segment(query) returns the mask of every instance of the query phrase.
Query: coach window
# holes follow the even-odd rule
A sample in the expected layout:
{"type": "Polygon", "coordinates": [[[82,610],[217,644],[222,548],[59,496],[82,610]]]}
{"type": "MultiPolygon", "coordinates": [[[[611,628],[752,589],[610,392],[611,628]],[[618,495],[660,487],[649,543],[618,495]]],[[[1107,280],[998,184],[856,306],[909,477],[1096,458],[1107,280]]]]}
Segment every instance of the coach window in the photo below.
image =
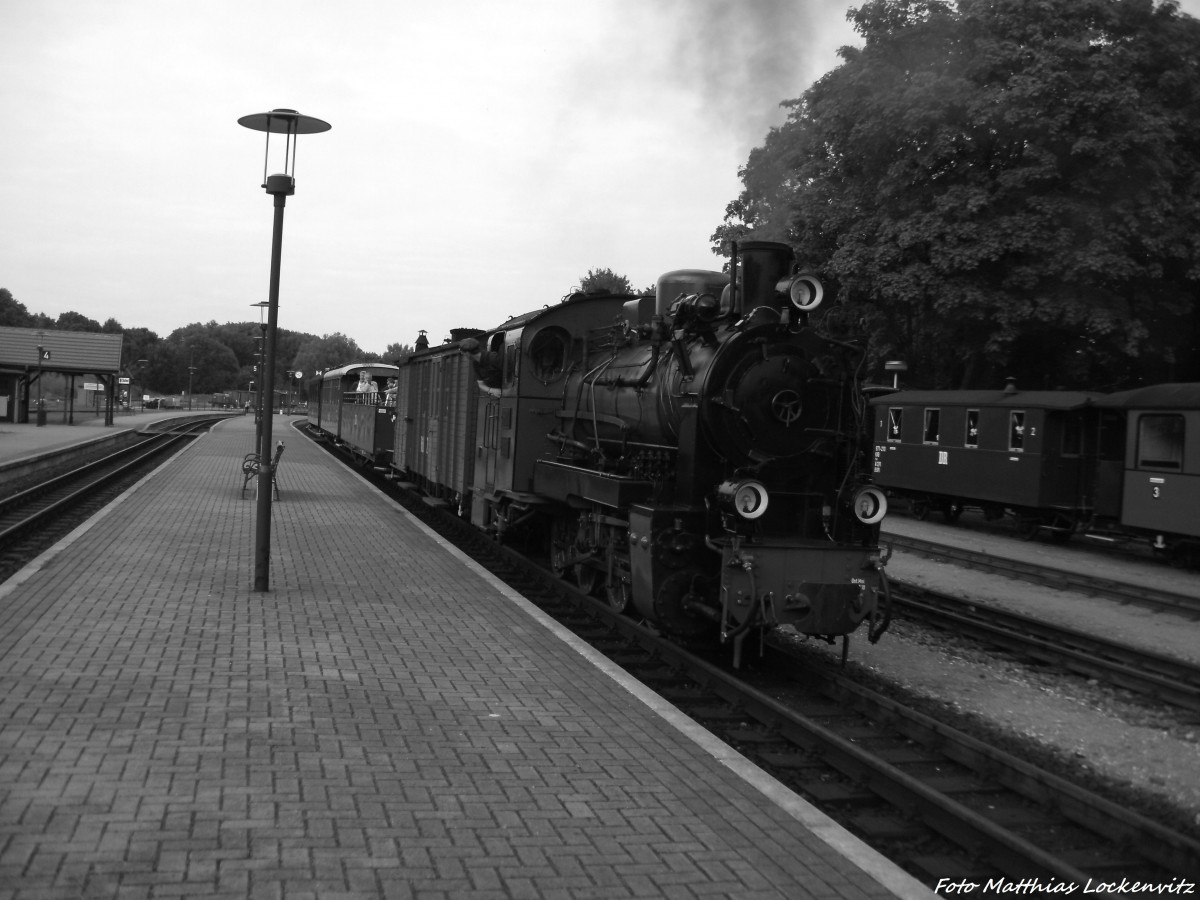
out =
{"type": "Polygon", "coordinates": [[[1184,419],[1182,415],[1174,414],[1141,415],[1138,425],[1138,467],[1143,467],[1176,470],[1181,469],[1183,457],[1184,433],[1184,419]]]}
{"type": "Polygon", "coordinates": [[[964,447],[969,448],[977,448],[979,437],[979,409],[968,409],[966,413],[964,441],[964,447]]]}
{"type": "Polygon", "coordinates": [[[1009,442],[1009,450],[1015,452],[1023,451],[1023,445],[1025,434],[1025,415],[1024,411],[1013,411],[1010,413],[1009,442]]]}
{"type": "Polygon", "coordinates": [[[890,408],[888,411],[888,426],[887,441],[892,442],[901,442],[902,428],[903,408],[890,408]]]}
{"type": "Polygon", "coordinates": [[[929,444],[937,444],[939,441],[940,425],[940,410],[936,408],[927,408],[924,412],[924,433],[923,442],[929,444]]]}

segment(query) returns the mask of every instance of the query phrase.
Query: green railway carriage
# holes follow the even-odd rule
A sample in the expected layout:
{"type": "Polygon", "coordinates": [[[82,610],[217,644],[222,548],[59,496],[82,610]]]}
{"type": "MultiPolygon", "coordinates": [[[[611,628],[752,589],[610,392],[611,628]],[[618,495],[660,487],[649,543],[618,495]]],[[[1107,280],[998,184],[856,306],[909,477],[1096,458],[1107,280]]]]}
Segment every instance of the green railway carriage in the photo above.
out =
{"type": "Polygon", "coordinates": [[[1067,391],[1020,391],[1012,387],[995,391],[900,391],[871,399],[874,416],[874,479],[879,486],[909,497],[919,518],[936,509],[953,521],[965,506],[978,506],[992,519],[1011,513],[1028,536],[1042,528],[1066,537],[1092,513],[1092,463],[1096,438],[1094,402],[1101,394],[1067,391]]]}
{"type": "Polygon", "coordinates": [[[1100,455],[1097,503],[1124,528],[1147,536],[1156,548],[1186,562],[1200,562],[1200,383],[1168,383],[1112,394],[1095,403],[1106,419],[1119,426],[1108,443],[1113,452],[1100,455]]]}

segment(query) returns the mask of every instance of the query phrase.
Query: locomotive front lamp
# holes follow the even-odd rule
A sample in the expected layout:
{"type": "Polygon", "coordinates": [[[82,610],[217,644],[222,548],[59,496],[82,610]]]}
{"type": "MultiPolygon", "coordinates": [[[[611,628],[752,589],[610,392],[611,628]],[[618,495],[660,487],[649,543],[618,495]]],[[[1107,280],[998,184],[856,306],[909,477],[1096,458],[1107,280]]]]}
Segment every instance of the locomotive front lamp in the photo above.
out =
{"type": "Polygon", "coordinates": [[[821,304],[824,295],[823,286],[815,276],[807,274],[799,274],[779,281],[775,287],[778,292],[787,295],[792,304],[801,312],[812,312],[821,304]]]}
{"type": "Polygon", "coordinates": [[[727,481],[718,486],[718,502],[726,512],[730,512],[743,519],[752,520],[759,518],[766,512],[769,502],[767,489],[762,483],[755,480],[747,480],[739,482],[727,481]]]}
{"type": "Polygon", "coordinates": [[[857,492],[852,501],[852,507],[856,516],[862,523],[870,525],[881,521],[887,513],[888,505],[886,497],[880,489],[873,487],[864,487],[857,492]]]}
{"type": "MultiPolygon", "coordinates": [[[[238,119],[238,124],[253,130],[267,133],[262,186],[266,192],[274,197],[274,218],[264,362],[261,375],[262,391],[260,395],[273,402],[283,215],[287,196],[294,195],[296,150],[299,135],[320,133],[332,129],[330,124],[314,117],[305,116],[292,109],[276,109],[269,112],[247,115],[238,119]],[[283,173],[268,174],[271,134],[284,135],[283,173]]],[[[260,461],[255,538],[254,591],[269,591],[271,504],[274,473],[272,466],[272,417],[269,412],[263,416],[260,403],[262,422],[258,451],[260,461]]]]}

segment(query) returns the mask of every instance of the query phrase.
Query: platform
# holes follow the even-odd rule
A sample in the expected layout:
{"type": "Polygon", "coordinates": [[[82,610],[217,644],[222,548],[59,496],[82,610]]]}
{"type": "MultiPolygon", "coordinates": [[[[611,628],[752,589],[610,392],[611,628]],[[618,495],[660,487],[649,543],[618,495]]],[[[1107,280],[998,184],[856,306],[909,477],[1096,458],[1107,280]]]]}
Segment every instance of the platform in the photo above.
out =
{"type": "Polygon", "coordinates": [[[225,410],[201,410],[172,409],[134,412],[124,411],[115,414],[113,425],[106,425],[102,414],[76,412],[73,424],[66,424],[57,411],[43,427],[28,423],[16,424],[0,420],[0,492],[8,472],[21,469],[26,461],[90,443],[115,442],[122,433],[133,433],[160,421],[198,415],[230,412],[225,410]]]}
{"type": "Polygon", "coordinates": [[[498,897],[559,898],[647,897],[846,898],[931,897],[931,892],[554,624],[301,435],[277,425],[274,436],[287,442],[273,514],[270,592],[253,592],[254,490],[242,497],[240,463],[253,444],[253,419],[237,417],[217,427],[0,588],[0,898],[99,897],[498,897]]]}

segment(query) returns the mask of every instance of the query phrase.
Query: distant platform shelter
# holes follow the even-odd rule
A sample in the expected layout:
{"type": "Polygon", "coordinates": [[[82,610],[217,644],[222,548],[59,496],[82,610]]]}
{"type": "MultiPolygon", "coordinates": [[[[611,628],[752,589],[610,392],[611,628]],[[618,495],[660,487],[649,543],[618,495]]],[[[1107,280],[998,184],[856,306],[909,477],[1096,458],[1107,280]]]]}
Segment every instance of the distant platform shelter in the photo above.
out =
{"type": "Polygon", "coordinates": [[[67,405],[63,412],[64,420],[73,423],[76,380],[81,377],[104,396],[105,424],[112,424],[115,398],[120,370],[123,336],[116,334],[47,329],[0,327],[0,421],[27,423],[33,419],[45,423],[46,411],[38,390],[42,378],[49,374],[61,374],[70,377],[67,405]]]}

